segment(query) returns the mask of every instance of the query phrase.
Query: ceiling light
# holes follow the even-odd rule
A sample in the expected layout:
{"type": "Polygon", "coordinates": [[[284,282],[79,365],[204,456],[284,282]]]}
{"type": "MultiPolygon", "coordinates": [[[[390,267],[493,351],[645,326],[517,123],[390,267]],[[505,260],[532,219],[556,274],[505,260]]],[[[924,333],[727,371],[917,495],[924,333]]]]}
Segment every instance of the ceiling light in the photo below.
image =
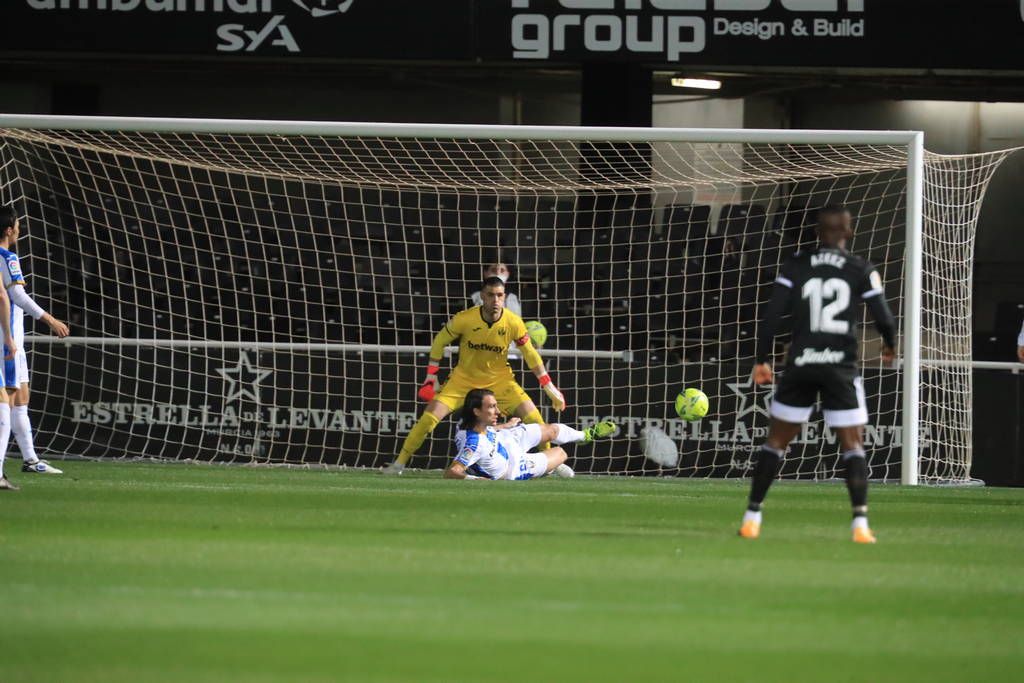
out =
{"type": "Polygon", "coordinates": [[[692,78],[675,77],[671,79],[671,85],[675,87],[711,90],[717,90],[721,88],[721,81],[717,80],[692,78]]]}

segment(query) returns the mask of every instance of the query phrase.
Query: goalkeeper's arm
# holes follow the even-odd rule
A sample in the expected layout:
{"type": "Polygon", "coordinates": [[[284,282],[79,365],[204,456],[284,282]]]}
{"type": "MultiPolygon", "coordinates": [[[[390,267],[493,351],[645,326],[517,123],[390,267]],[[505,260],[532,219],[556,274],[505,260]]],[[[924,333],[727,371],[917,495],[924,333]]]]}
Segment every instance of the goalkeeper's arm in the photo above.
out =
{"type": "Polygon", "coordinates": [[[437,375],[440,363],[444,356],[445,348],[459,338],[459,334],[453,333],[450,320],[435,337],[430,350],[426,377],[418,391],[418,396],[425,401],[433,400],[438,387],[438,380],[437,375]]]}
{"type": "Polygon", "coordinates": [[[520,348],[524,361],[537,378],[540,385],[552,402],[552,407],[558,412],[565,410],[567,403],[564,396],[553,383],[540,355],[534,347],[528,335],[524,334],[521,338],[516,340],[516,344],[520,348]]]}

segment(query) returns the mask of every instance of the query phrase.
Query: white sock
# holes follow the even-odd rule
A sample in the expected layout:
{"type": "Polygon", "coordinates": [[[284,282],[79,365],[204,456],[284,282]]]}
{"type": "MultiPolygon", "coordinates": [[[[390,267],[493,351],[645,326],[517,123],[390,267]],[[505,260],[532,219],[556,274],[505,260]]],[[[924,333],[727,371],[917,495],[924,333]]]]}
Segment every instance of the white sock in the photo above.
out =
{"type": "Polygon", "coordinates": [[[32,428],[27,405],[22,405],[13,407],[11,415],[11,430],[14,434],[24,461],[29,464],[37,462],[39,459],[35,451],[32,433],[32,428]]]}
{"type": "Polygon", "coordinates": [[[743,523],[750,521],[752,521],[759,525],[761,524],[762,520],[762,511],[753,512],[755,511],[746,510],[743,517],[743,523]]]}
{"type": "Polygon", "coordinates": [[[854,517],[851,524],[851,530],[859,528],[865,529],[869,528],[868,521],[866,515],[859,515],[854,517]]]}
{"type": "Polygon", "coordinates": [[[558,432],[556,437],[553,441],[553,443],[560,444],[570,443],[585,440],[585,435],[583,431],[576,430],[566,425],[560,423],[555,425],[558,427],[558,432]]]}
{"type": "Polygon", "coordinates": [[[10,405],[6,403],[0,403],[0,477],[4,477],[3,466],[9,442],[11,430],[10,405]]]}

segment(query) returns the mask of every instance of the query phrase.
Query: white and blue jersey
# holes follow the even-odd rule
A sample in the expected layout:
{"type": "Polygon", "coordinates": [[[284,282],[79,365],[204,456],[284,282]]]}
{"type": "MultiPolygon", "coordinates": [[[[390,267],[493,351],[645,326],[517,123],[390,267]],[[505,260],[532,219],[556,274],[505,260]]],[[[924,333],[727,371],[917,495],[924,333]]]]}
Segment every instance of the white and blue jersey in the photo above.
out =
{"type": "Polygon", "coordinates": [[[455,461],[465,466],[468,474],[490,479],[524,480],[542,476],[546,473],[547,459],[545,453],[529,453],[540,443],[541,429],[539,424],[521,424],[500,431],[488,426],[484,434],[475,431],[457,430],[455,437],[457,452],[455,461]]]}
{"type": "Polygon", "coordinates": [[[509,453],[506,447],[499,439],[499,432],[492,427],[487,427],[484,434],[475,431],[457,430],[455,440],[457,454],[455,460],[464,466],[469,474],[490,479],[503,479],[508,471],[509,459],[509,453]]]}
{"type": "MultiPolygon", "coordinates": [[[[25,285],[25,278],[18,257],[15,253],[0,247],[0,257],[4,261],[0,269],[0,275],[5,290],[9,290],[14,285],[25,285]]],[[[24,312],[12,302],[9,311],[5,313],[9,316],[12,334],[15,343],[20,352],[23,353],[24,337],[24,312]]],[[[18,386],[15,360],[3,360],[3,375],[4,385],[9,388],[14,388],[18,386]]],[[[5,344],[3,355],[7,356],[7,349],[5,344]]]]}

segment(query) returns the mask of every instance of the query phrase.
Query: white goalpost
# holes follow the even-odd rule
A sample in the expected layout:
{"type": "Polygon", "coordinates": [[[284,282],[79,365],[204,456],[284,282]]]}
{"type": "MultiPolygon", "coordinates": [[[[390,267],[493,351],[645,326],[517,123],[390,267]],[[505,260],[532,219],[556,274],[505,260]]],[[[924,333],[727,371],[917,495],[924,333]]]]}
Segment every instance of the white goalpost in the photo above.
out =
{"type": "MultiPolygon", "coordinates": [[[[137,457],[372,467],[390,462],[422,407],[414,398],[431,339],[447,318],[467,306],[486,263],[507,261],[525,320],[540,320],[550,333],[541,353],[571,405],[566,421],[584,424],[611,417],[623,426],[619,437],[575,453],[577,472],[669,476],[744,476],[767,426],[766,390],[749,383],[759,313],[781,259],[809,242],[817,207],[839,203],[849,206],[857,224],[852,248],[877,264],[902,332],[896,367],[883,367],[870,321],[862,327],[862,363],[872,420],[866,432],[872,476],[910,484],[969,481],[971,452],[970,298],[974,231],[987,182],[1011,150],[956,158],[927,153],[921,132],[538,127],[0,115],[0,203],[13,203],[28,230],[18,246],[32,292],[69,320],[73,336],[63,341],[35,334],[28,338],[38,442],[48,456],[137,457]],[[685,386],[699,386],[711,397],[711,414],[699,423],[684,423],[673,414],[672,399],[685,386]]],[[[819,479],[834,477],[838,444],[830,430],[811,424],[795,443],[783,477],[819,479]]],[[[412,466],[441,468],[448,460],[449,425],[442,423],[412,466]]],[[[551,420],[553,416],[519,358],[509,356],[521,384],[551,420]]]]}

